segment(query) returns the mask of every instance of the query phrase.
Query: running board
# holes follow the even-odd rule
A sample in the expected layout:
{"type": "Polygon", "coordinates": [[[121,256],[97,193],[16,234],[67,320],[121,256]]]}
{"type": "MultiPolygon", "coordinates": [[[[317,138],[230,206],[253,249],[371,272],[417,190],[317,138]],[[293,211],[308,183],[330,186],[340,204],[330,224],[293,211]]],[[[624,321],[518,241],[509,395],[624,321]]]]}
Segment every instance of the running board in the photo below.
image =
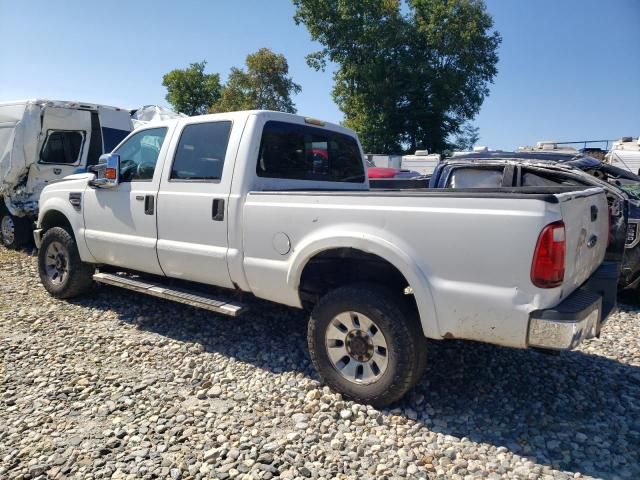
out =
{"type": "Polygon", "coordinates": [[[97,273],[93,275],[93,280],[97,282],[131,290],[157,297],[231,316],[236,316],[245,311],[246,307],[241,304],[235,303],[209,295],[191,290],[165,287],[160,283],[141,280],[132,278],[124,274],[97,273]]]}

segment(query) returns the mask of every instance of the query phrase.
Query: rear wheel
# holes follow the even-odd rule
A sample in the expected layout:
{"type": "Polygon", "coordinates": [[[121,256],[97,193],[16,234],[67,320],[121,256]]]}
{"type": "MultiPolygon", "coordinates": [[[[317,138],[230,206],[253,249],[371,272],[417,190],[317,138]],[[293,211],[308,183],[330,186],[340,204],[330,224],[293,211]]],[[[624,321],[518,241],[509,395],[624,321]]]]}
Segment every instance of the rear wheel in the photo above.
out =
{"type": "Polygon", "coordinates": [[[383,287],[373,284],[355,284],[338,288],[325,295],[313,310],[308,327],[308,341],[311,358],[320,375],[327,384],[351,399],[376,406],[384,406],[398,400],[415,385],[423,373],[425,364],[425,339],[418,322],[406,309],[402,297],[383,287]]]}
{"type": "Polygon", "coordinates": [[[53,296],[59,298],[68,298],[80,295],[90,289],[93,281],[92,277],[95,270],[93,265],[82,262],[79,255],[75,240],[67,231],[59,227],[53,227],[44,234],[38,254],[38,263],[40,279],[46,290],[53,296]]]}
{"type": "Polygon", "coordinates": [[[31,239],[31,223],[29,219],[14,216],[5,210],[0,215],[0,233],[3,245],[8,248],[17,249],[27,244],[31,239]]]}

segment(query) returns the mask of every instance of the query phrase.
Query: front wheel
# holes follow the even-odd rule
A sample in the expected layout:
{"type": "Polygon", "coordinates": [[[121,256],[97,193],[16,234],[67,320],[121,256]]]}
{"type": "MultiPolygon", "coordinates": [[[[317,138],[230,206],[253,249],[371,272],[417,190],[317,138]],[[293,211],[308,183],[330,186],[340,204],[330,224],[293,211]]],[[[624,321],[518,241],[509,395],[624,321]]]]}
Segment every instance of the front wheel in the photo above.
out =
{"type": "Polygon", "coordinates": [[[79,255],[75,240],[64,228],[54,227],[46,231],[42,239],[38,255],[39,276],[44,287],[51,295],[57,298],[69,298],[77,296],[87,291],[92,286],[92,277],[95,270],[93,265],[82,262],[79,255]]]}
{"type": "Polygon", "coordinates": [[[329,386],[356,401],[382,407],[400,399],[421,378],[425,365],[425,339],[418,322],[406,309],[402,297],[383,287],[373,284],[355,284],[338,288],[325,295],[313,310],[308,327],[308,342],[311,359],[322,378],[329,386]]]}
{"type": "Polygon", "coordinates": [[[26,218],[17,217],[6,211],[0,213],[0,233],[3,245],[8,248],[17,249],[27,244],[31,238],[31,222],[26,218]]]}

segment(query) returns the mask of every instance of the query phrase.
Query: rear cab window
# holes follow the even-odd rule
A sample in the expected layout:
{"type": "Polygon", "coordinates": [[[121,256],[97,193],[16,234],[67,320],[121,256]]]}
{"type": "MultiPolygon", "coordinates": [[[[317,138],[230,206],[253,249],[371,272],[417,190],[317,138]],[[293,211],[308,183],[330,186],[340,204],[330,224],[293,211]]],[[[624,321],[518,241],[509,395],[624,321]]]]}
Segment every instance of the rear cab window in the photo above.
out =
{"type": "Polygon", "coordinates": [[[316,181],[364,183],[366,179],[362,155],[356,140],[352,136],[320,128],[277,121],[269,121],[264,125],[256,169],[258,177],[316,181]]]}

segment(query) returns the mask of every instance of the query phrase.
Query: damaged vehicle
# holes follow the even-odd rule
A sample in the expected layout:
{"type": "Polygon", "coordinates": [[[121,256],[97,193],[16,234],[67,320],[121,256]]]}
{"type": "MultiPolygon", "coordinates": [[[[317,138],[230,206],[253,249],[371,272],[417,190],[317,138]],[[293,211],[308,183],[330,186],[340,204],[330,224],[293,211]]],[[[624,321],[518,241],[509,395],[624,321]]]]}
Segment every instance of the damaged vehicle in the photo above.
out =
{"type": "Polygon", "coordinates": [[[354,132],[339,125],[279,112],[247,111],[168,120],[133,131],[111,154],[104,155],[96,173],[78,174],[43,189],[35,239],[39,248],[38,266],[41,283],[52,296],[65,299],[84,294],[98,282],[236,317],[247,309],[242,297],[250,295],[310,311],[306,336],[312,362],[327,385],[357,401],[382,407],[401,398],[420,379],[426,364],[426,339],[470,339],[509,347],[560,350],[573,349],[585,339],[596,336],[615,304],[617,264],[605,260],[609,231],[608,201],[602,188],[568,185],[477,189],[370,191],[363,151],[354,132]]]}
{"type": "Polygon", "coordinates": [[[2,242],[6,247],[15,248],[21,247],[31,240],[34,223],[37,217],[40,193],[45,186],[88,166],[97,164],[101,154],[111,151],[133,128],[129,111],[115,107],[86,103],[36,99],[32,100],[0,103],[0,233],[2,242]]]}
{"type": "Polygon", "coordinates": [[[603,187],[607,195],[611,216],[611,236],[607,258],[621,263],[619,282],[620,288],[636,288],[640,282],[640,240],[638,228],[640,221],[640,198],[638,194],[640,183],[640,177],[629,172],[601,162],[595,158],[578,154],[543,154],[524,152],[486,152],[478,153],[459,154],[442,163],[436,170],[430,180],[430,188],[485,188],[508,187],[534,187],[563,185],[603,187]]]}

